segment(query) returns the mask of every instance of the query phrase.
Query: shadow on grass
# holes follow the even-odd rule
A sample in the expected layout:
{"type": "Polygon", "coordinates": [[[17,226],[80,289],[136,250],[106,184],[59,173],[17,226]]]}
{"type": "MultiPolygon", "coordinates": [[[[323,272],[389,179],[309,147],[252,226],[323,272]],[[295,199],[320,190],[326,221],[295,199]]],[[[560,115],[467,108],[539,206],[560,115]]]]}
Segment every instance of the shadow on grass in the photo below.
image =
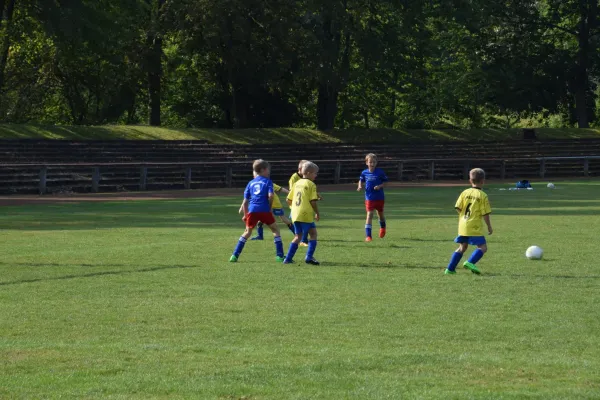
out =
{"type": "Polygon", "coordinates": [[[553,279],[570,279],[591,280],[600,279],[600,275],[584,275],[580,276],[568,275],[543,275],[535,274],[537,275],[517,274],[513,274],[491,273],[484,273],[479,277],[486,278],[502,277],[520,279],[520,278],[553,279]]]}
{"type": "Polygon", "coordinates": [[[366,268],[399,269],[422,270],[431,270],[435,269],[438,270],[443,271],[443,268],[436,266],[428,266],[408,264],[398,264],[391,262],[384,263],[380,262],[330,262],[326,261],[321,263],[321,267],[347,267],[366,268]]]}
{"type": "MultiPolygon", "coordinates": [[[[17,285],[40,282],[53,281],[67,280],[85,278],[91,278],[103,276],[113,276],[130,274],[151,272],[174,269],[185,269],[200,268],[199,266],[187,265],[175,265],[171,266],[162,266],[132,270],[110,271],[103,271],[85,274],[75,274],[53,277],[35,278],[4,282],[0,282],[0,286],[10,286],[17,285]]],[[[72,265],[49,264],[55,266],[67,267],[72,265]]],[[[113,267],[119,265],[108,265],[113,267]]]]}

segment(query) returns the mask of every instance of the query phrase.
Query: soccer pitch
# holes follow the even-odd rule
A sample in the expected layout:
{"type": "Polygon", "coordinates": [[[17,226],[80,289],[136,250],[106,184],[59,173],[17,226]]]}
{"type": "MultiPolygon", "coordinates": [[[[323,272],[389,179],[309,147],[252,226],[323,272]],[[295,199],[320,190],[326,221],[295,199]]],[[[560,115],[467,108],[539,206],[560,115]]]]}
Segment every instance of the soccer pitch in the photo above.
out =
{"type": "MultiPolygon", "coordinates": [[[[236,265],[227,261],[244,226],[237,213],[242,193],[236,197],[15,206],[4,207],[1,223],[2,257],[0,264],[0,398],[74,398],[329,399],[600,398],[600,265],[598,253],[600,226],[600,181],[557,182],[556,191],[536,184],[533,191],[499,191],[500,186],[486,186],[492,206],[494,234],[488,238],[489,251],[479,264],[483,274],[479,277],[461,268],[454,277],[442,273],[454,248],[457,225],[454,203],[463,187],[411,187],[386,190],[387,237],[364,244],[364,194],[355,192],[326,192],[320,205],[319,242],[315,257],[323,263],[319,268],[302,263],[305,248],[298,251],[295,266],[275,263],[273,241],[249,242],[236,265]],[[523,252],[534,243],[545,250],[543,261],[527,261],[523,252]]],[[[280,223],[286,251],[292,234],[280,223]]]]}

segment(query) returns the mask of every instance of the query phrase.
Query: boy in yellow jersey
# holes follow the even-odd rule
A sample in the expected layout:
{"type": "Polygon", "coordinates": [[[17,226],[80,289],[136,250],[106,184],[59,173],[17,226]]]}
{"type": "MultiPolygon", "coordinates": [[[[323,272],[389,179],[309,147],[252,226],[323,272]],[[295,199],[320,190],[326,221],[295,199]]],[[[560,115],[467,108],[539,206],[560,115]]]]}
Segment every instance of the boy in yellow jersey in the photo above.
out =
{"type": "Polygon", "coordinates": [[[303,164],[302,169],[302,174],[304,178],[297,181],[291,189],[287,197],[287,202],[291,206],[292,214],[292,220],[294,224],[295,232],[295,237],[291,243],[286,257],[283,263],[288,264],[293,263],[293,258],[298,248],[303,233],[307,232],[310,237],[305,263],[313,265],[321,265],[314,257],[314,255],[317,245],[317,231],[315,221],[319,221],[319,212],[317,204],[318,198],[317,188],[314,182],[318,173],[318,166],[309,161],[303,164]]]}
{"type": "MultiPolygon", "coordinates": [[[[292,190],[296,182],[303,178],[302,173],[302,168],[304,164],[305,163],[309,161],[307,160],[301,160],[298,165],[298,170],[290,177],[289,181],[289,185],[288,187],[290,192],[292,190]]],[[[304,233],[304,234],[300,243],[300,246],[307,247],[308,245],[308,232],[304,233]]],[[[290,219],[292,218],[290,213],[290,219]]]]}
{"type": "MultiPolygon", "coordinates": [[[[285,215],[284,211],[283,206],[279,198],[278,193],[282,192],[288,194],[290,191],[274,183],[273,184],[274,191],[275,193],[273,199],[272,207],[272,211],[274,215],[279,217],[281,221],[285,223],[293,234],[295,234],[295,231],[293,225],[289,219],[285,215]]],[[[264,232],[263,227],[263,223],[259,222],[257,229],[257,235],[250,240],[264,240],[263,234],[264,232]]]]}
{"type": "Polygon", "coordinates": [[[288,188],[290,192],[294,186],[296,182],[303,178],[302,173],[302,168],[304,163],[308,162],[308,160],[301,160],[298,165],[298,170],[290,177],[289,181],[289,185],[288,188]]]}
{"type": "Polygon", "coordinates": [[[459,243],[459,248],[454,252],[446,269],[444,274],[456,274],[455,269],[463,255],[467,249],[469,244],[477,246],[477,248],[463,265],[467,269],[476,274],[480,274],[480,271],[475,264],[482,258],[487,251],[486,240],[484,236],[482,220],[486,222],[488,234],[491,235],[493,231],[490,220],[491,208],[487,194],[481,189],[485,181],[485,173],[483,169],[477,168],[471,170],[469,175],[472,187],[463,191],[455,204],[455,208],[459,214],[458,236],[455,240],[455,243],[459,243]]]}

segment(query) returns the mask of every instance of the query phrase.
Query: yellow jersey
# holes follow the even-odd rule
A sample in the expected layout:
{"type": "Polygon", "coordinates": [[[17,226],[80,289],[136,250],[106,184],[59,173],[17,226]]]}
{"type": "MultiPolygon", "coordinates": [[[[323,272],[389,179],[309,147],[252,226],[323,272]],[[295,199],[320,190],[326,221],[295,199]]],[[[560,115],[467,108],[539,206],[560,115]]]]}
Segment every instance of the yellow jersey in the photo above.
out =
{"type": "Polygon", "coordinates": [[[290,177],[289,181],[289,185],[288,187],[290,191],[291,191],[297,181],[298,182],[303,177],[298,174],[299,173],[295,173],[290,177]]]}
{"type": "Polygon", "coordinates": [[[272,205],[272,209],[281,209],[284,207],[283,206],[279,198],[278,193],[281,191],[282,187],[273,183],[274,194],[273,199],[272,205]]]}
{"type": "Polygon", "coordinates": [[[310,202],[318,199],[316,184],[308,179],[300,179],[295,184],[286,198],[291,201],[291,216],[293,222],[303,222],[310,223],[314,222],[314,211],[310,202]]]}
{"type": "Polygon", "coordinates": [[[482,217],[491,213],[491,208],[487,194],[480,189],[473,187],[463,191],[456,202],[455,207],[459,212],[459,217],[458,236],[484,236],[482,217]]]}

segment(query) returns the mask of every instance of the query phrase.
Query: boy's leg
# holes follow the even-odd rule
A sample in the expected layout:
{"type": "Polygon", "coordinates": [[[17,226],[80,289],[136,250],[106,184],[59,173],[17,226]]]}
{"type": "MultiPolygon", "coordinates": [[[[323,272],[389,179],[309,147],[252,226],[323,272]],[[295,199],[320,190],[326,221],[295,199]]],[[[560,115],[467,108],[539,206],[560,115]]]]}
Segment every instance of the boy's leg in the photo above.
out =
{"type": "Polygon", "coordinates": [[[481,259],[487,251],[487,247],[486,243],[481,245],[478,245],[476,250],[472,253],[468,260],[462,265],[468,269],[472,272],[476,274],[480,274],[480,270],[476,267],[476,263],[481,260],[481,259]]]}
{"type": "Polygon", "coordinates": [[[298,248],[301,238],[302,232],[302,228],[301,223],[296,222],[295,224],[294,222],[295,233],[296,231],[295,236],[293,240],[292,240],[288,249],[288,252],[283,262],[285,264],[290,264],[293,262],[293,258],[298,248]]]}
{"type": "Polygon", "coordinates": [[[380,210],[377,210],[377,213],[379,221],[380,227],[379,236],[380,238],[384,238],[386,234],[386,222],[383,210],[383,206],[380,210]]]}
{"type": "Polygon", "coordinates": [[[252,230],[254,229],[248,226],[247,226],[244,232],[241,237],[240,237],[231,257],[229,261],[232,262],[237,262],[238,258],[243,250],[244,247],[248,239],[252,234],[252,230]]]}
{"type": "Polygon", "coordinates": [[[460,243],[459,248],[453,253],[451,257],[448,265],[446,269],[445,274],[455,274],[456,272],[456,267],[460,261],[463,255],[466,251],[468,247],[468,243],[460,243]]]}
{"type": "Polygon", "coordinates": [[[372,227],[373,211],[371,210],[372,211],[367,211],[367,215],[366,220],[365,227],[366,241],[371,241],[372,239],[372,227]]]}
{"type": "Polygon", "coordinates": [[[291,232],[295,235],[295,231],[294,226],[290,220],[284,215],[280,216],[281,221],[286,224],[291,232]]]}
{"type": "Polygon", "coordinates": [[[264,238],[263,233],[264,235],[263,227],[263,223],[261,222],[259,222],[257,226],[257,236],[253,237],[251,240],[263,240],[264,238]]]}
{"type": "Polygon", "coordinates": [[[281,263],[284,259],[283,243],[281,238],[279,229],[276,223],[272,223],[274,224],[268,225],[272,232],[273,232],[274,238],[274,242],[276,250],[276,260],[281,263]]]}
{"type": "Polygon", "coordinates": [[[306,256],[305,261],[307,264],[316,265],[320,265],[320,263],[315,259],[314,258],[314,254],[316,250],[317,244],[317,231],[316,227],[312,227],[308,232],[310,236],[310,238],[308,250],[306,256]]]}
{"type": "Polygon", "coordinates": [[[308,229],[304,229],[302,233],[302,240],[300,244],[301,246],[306,247],[308,246],[308,239],[309,231],[308,229]]]}

